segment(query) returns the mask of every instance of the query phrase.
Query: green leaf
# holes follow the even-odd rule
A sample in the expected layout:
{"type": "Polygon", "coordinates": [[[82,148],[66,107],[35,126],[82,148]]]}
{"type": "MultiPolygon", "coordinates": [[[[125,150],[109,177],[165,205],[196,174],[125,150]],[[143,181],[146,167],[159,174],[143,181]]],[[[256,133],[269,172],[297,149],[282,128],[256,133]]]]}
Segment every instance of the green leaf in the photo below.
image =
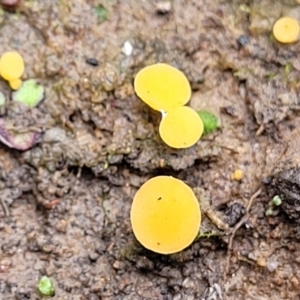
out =
{"type": "Polygon", "coordinates": [[[55,293],[54,285],[52,281],[49,277],[45,276],[43,276],[40,280],[38,285],[38,289],[40,293],[44,296],[53,296],[55,293]]]}
{"type": "Polygon", "coordinates": [[[29,80],[24,81],[22,85],[19,90],[13,92],[12,97],[13,101],[24,103],[26,105],[30,107],[35,107],[39,102],[43,100],[44,96],[44,87],[33,79],[29,79],[29,80]]]}
{"type": "Polygon", "coordinates": [[[208,134],[214,131],[218,128],[218,120],[216,116],[211,113],[207,111],[199,111],[197,112],[201,119],[203,123],[204,127],[204,135],[208,134]]]}
{"type": "Polygon", "coordinates": [[[95,7],[95,9],[98,19],[99,22],[101,23],[107,19],[108,15],[108,13],[106,9],[103,5],[99,5],[95,7]]]}

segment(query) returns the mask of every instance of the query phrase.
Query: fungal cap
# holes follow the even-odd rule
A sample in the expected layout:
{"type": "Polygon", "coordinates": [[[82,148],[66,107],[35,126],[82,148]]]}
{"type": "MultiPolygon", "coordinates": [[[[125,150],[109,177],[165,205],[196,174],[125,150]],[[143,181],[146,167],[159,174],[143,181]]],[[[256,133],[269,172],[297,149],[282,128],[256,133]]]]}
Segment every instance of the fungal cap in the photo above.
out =
{"type": "Polygon", "coordinates": [[[162,139],[168,146],[175,148],[187,148],[193,146],[199,140],[202,135],[204,127],[201,119],[195,110],[191,108],[186,106],[182,106],[173,109],[166,113],[166,114],[161,121],[159,128],[159,132],[162,139]]]}
{"type": "Polygon", "coordinates": [[[1,56],[0,61],[0,75],[6,80],[10,81],[18,79],[21,77],[24,71],[24,62],[22,57],[18,52],[14,51],[9,51],[11,52],[6,52],[1,56]]]}
{"type": "Polygon", "coordinates": [[[299,26],[298,21],[290,17],[282,17],[276,21],[273,27],[273,34],[276,39],[277,40],[282,43],[291,43],[297,41],[299,34],[299,26]]]}
{"type": "Polygon", "coordinates": [[[18,90],[22,85],[22,80],[20,79],[17,79],[9,81],[9,86],[10,84],[11,89],[16,90],[18,90]]]}
{"type": "Polygon", "coordinates": [[[231,175],[231,179],[236,181],[240,181],[242,180],[244,175],[242,170],[238,169],[236,169],[231,175]]]}
{"type": "Polygon", "coordinates": [[[184,74],[179,70],[167,64],[162,63],[158,63],[146,67],[139,71],[135,78],[134,83],[135,90],[138,96],[147,104],[154,109],[160,111],[162,110],[167,111],[173,108],[185,105],[189,100],[191,96],[191,88],[188,80],[184,74]]]}
{"type": "Polygon", "coordinates": [[[201,220],[201,214],[199,204],[197,199],[191,188],[182,181],[173,177],[165,176],[159,176],[151,179],[142,185],[135,195],[133,201],[131,209],[131,220],[133,231],[138,241],[146,248],[155,252],[163,254],[169,254],[178,252],[189,246],[194,240],[199,232],[201,220]]]}

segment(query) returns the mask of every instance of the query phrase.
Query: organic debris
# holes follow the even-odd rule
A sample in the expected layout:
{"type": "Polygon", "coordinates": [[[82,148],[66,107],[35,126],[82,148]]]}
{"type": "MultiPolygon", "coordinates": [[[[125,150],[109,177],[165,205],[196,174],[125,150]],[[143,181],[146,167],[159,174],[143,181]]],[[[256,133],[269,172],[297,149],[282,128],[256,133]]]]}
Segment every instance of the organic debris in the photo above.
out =
{"type": "Polygon", "coordinates": [[[11,122],[8,121],[7,122],[5,118],[0,118],[0,141],[7,146],[15,149],[24,151],[29,149],[33,147],[39,140],[41,136],[41,132],[29,131],[24,130],[24,132],[19,131],[19,133],[12,125],[11,127],[11,122]]]}
{"type": "Polygon", "coordinates": [[[1,0],[0,2],[3,9],[9,12],[15,12],[17,8],[21,5],[22,1],[23,0],[1,0]]]}

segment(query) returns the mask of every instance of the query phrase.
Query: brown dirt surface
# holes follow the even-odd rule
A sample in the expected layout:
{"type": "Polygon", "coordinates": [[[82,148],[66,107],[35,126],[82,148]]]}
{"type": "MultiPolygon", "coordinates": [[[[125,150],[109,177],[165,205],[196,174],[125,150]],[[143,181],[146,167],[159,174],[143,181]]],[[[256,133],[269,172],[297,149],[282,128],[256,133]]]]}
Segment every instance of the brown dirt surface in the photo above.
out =
{"type": "MultiPolygon", "coordinates": [[[[0,300],[44,299],[37,289],[40,278],[45,275],[54,281],[56,300],[226,300],[263,300],[300,299],[300,229],[299,225],[300,175],[299,92],[300,44],[281,45],[272,37],[272,24],[282,15],[292,16],[300,22],[300,4],[295,0],[276,1],[266,0],[239,1],[207,0],[152,0],[148,1],[126,0],[44,0],[23,0],[15,12],[0,11],[0,54],[14,49],[24,57],[26,68],[23,79],[35,78],[46,87],[45,99],[35,108],[29,109],[10,101],[1,110],[1,115],[17,128],[41,133],[38,144],[26,151],[17,151],[0,144],[0,300]],[[165,256],[146,250],[134,239],[129,216],[133,195],[146,180],[157,175],[171,175],[181,179],[193,188],[202,206],[203,224],[198,239],[183,252],[165,256]],[[168,63],[180,69],[187,75],[193,90],[192,97],[188,105],[197,110],[206,109],[219,116],[220,128],[215,132],[203,137],[194,147],[182,150],[171,149],[163,143],[158,134],[160,114],[152,110],[134,94],[133,78],[142,67],[156,62],[168,63]],[[284,203],[266,215],[270,200],[278,194],[284,203]],[[232,180],[232,172],[240,169],[244,175],[240,181],[232,180]]],[[[12,95],[8,84],[1,80],[0,88],[8,100],[12,95]]]]}

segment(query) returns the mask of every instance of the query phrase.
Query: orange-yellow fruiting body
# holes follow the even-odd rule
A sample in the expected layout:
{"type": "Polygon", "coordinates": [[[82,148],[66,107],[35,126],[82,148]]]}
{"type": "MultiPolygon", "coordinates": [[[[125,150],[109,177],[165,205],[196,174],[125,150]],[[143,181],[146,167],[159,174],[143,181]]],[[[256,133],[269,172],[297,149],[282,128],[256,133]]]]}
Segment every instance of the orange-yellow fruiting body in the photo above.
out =
{"type": "Polygon", "coordinates": [[[282,17],[276,21],[273,27],[273,34],[276,39],[277,40],[282,43],[291,43],[297,41],[299,34],[299,26],[298,21],[290,17],[282,17]]]}
{"type": "Polygon", "coordinates": [[[18,52],[14,51],[10,51],[3,54],[0,59],[0,74],[4,79],[8,81],[12,81],[20,78],[22,75],[24,71],[24,62],[22,57],[18,52]]]}
{"type": "Polygon", "coordinates": [[[168,111],[173,108],[185,105],[189,100],[191,96],[191,88],[188,80],[184,74],[179,70],[167,64],[162,63],[158,63],[146,67],[139,71],[135,78],[134,83],[135,90],[138,96],[147,104],[154,109],[160,111],[168,111]]]}
{"type": "Polygon", "coordinates": [[[237,181],[241,181],[243,179],[243,175],[244,175],[242,170],[238,169],[236,169],[231,175],[231,179],[237,181]]]}
{"type": "Polygon", "coordinates": [[[16,90],[18,90],[22,85],[22,80],[20,79],[17,79],[9,81],[9,86],[10,84],[11,89],[16,90]]]}
{"type": "Polygon", "coordinates": [[[146,248],[158,253],[167,254],[178,252],[189,246],[195,239],[200,229],[201,217],[200,207],[197,199],[191,188],[182,181],[178,179],[168,176],[159,176],[151,179],[142,185],[135,195],[133,201],[131,209],[131,220],[133,231],[138,241],[146,248]]]}
{"type": "Polygon", "coordinates": [[[175,148],[187,148],[193,146],[200,138],[203,132],[204,127],[201,119],[195,110],[191,108],[186,106],[181,106],[168,111],[161,121],[159,128],[159,132],[162,139],[168,146],[175,148]]]}

